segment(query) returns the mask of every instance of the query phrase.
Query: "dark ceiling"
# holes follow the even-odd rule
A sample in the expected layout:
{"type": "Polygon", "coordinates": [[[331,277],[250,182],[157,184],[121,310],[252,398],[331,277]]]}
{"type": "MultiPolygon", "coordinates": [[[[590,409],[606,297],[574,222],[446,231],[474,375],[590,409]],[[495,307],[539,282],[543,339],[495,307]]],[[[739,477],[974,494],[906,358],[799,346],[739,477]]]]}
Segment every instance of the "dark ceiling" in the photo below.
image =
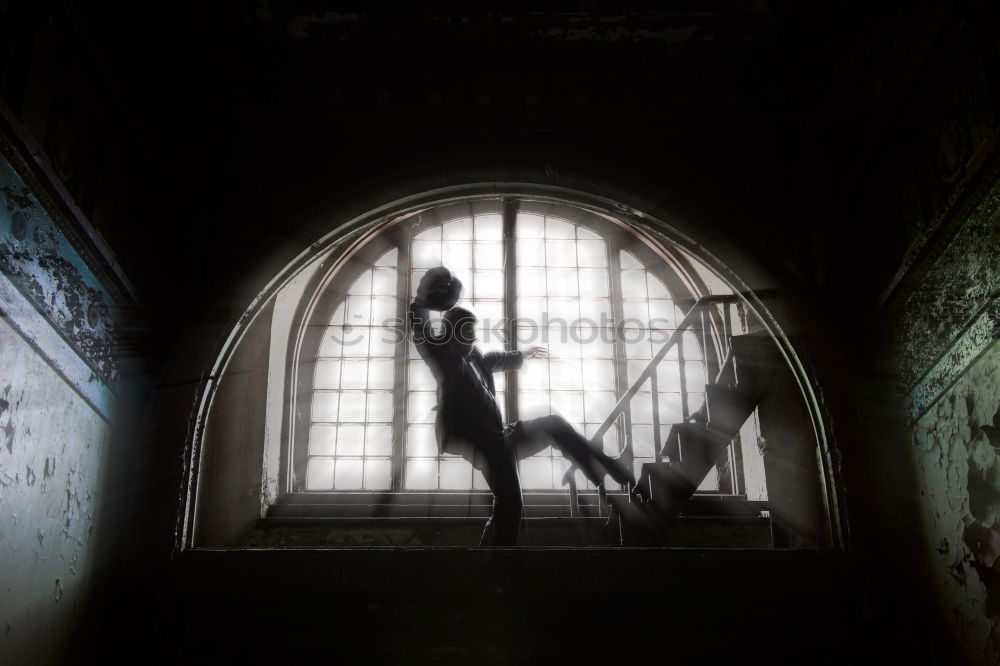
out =
{"type": "Polygon", "coordinates": [[[173,317],[210,284],[222,310],[245,306],[240,275],[272,272],[338,220],[401,194],[459,181],[530,180],[573,186],[640,202],[656,201],[786,273],[808,290],[846,309],[873,304],[898,265],[909,241],[905,231],[850,212],[869,160],[899,104],[950,6],[917,10],[893,3],[746,1],[647,3],[566,2],[471,9],[460,3],[404,8],[376,3],[268,2],[170,2],[155,0],[121,9],[87,4],[71,9],[60,31],[85,43],[118,108],[114,142],[126,151],[141,194],[142,223],[106,234],[153,310],[173,317]],[[149,225],[170,230],[158,235],[155,257],[148,253],[149,225]]]}

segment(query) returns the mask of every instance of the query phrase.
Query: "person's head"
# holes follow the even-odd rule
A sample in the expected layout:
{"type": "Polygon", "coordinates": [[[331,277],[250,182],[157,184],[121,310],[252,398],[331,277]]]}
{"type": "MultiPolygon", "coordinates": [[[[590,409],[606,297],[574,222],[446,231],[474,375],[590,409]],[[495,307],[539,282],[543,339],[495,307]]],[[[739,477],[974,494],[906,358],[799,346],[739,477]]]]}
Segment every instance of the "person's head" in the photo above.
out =
{"type": "Polygon", "coordinates": [[[463,356],[472,351],[476,340],[475,326],[477,322],[476,316],[469,310],[459,307],[454,307],[444,313],[445,331],[449,338],[450,343],[456,346],[463,356]]]}

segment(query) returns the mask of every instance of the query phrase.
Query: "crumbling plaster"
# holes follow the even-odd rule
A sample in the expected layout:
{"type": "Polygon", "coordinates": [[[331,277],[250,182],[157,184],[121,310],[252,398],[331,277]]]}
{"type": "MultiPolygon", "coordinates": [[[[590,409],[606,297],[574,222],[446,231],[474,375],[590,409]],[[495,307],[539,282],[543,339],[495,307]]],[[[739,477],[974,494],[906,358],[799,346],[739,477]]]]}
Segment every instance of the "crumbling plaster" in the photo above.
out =
{"type": "Polygon", "coordinates": [[[4,320],[0,320],[0,453],[0,595],[0,664],[58,662],[85,610],[88,584],[92,577],[95,515],[111,427],[4,320]]]}
{"type": "Polygon", "coordinates": [[[1000,344],[994,342],[990,349],[975,362],[954,386],[937,401],[913,427],[912,440],[919,483],[931,581],[957,636],[966,648],[973,663],[1000,664],[1000,479],[1000,457],[982,426],[991,427],[1000,406],[1000,344]]]}

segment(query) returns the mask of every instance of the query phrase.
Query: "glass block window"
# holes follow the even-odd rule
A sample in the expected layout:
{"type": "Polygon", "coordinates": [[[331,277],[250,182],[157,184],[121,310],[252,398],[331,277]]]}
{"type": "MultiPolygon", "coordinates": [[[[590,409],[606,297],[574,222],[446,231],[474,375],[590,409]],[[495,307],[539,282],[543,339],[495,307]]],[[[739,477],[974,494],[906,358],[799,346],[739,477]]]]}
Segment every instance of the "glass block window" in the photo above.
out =
{"type": "MultiPolygon", "coordinates": [[[[531,360],[519,374],[518,409],[520,418],[524,419],[559,413],[577,430],[591,436],[616,403],[608,245],[603,238],[587,228],[560,218],[521,213],[516,220],[517,294],[517,335],[520,348],[538,344],[549,348],[550,358],[531,360]]],[[[525,489],[552,489],[561,487],[561,479],[570,463],[551,445],[539,454],[522,460],[520,469],[522,485],[525,489]]],[[[605,436],[604,446],[612,455],[618,452],[617,433],[613,430],[605,436]]],[[[587,483],[581,475],[579,481],[583,487],[587,483]]]]}
{"type": "Polygon", "coordinates": [[[398,310],[397,285],[397,249],[392,249],[363,271],[351,285],[328,325],[319,350],[314,372],[306,477],[306,490],[383,490],[391,488],[394,359],[399,343],[398,332],[391,327],[398,310]]]}
{"type": "MultiPolygon", "coordinates": [[[[408,305],[398,295],[413,297],[426,270],[445,265],[464,283],[459,305],[477,314],[478,347],[484,352],[541,345],[549,348],[550,358],[528,360],[517,374],[517,393],[508,404],[506,374],[494,373],[498,404],[506,420],[528,419],[558,413],[588,438],[593,435],[625,391],[675,330],[683,315],[659,274],[623,246],[614,226],[524,210],[505,222],[498,202],[449,218],[415,219],[394,229],[386,251],[368,264],[352,263],[349,287],[337,295],[319,347],[312,379],[305,489],[311,491],[469,492],[489,490],[482,475],[461,457],[439,453],[435,437],[436,381],[412,344],[405,342],[400,324],[408,305]]],[[[657,412],[662,444],[671,424],[683,421],[680,359],[675,348],[658,367],[656,401],[649,382],[630,402],[627,418],[620,418],[600,442],[608,454],[615,455],[631,444],[637,476],[643,463],[655,460],[654,416],[657,412]]],[[[552,446],[519,463],[524,491],[559,491],[568,461],[552,446]]],[[[683,354],[689,412],[697,411],[704,399],[705,373],[701,347],[692,333],[686,333],[683,354]]],[[[578,472],[578,488],[593,488],[578,472]]],[[[718,480],[710,474],[703,491],[718,480]]]]}
{"type": "MultiPolygon", "coordinates": [[[[412,259],[410,276],[411,296],[415,296],[420,280],[429,268],[445,265],[463,282],[463,295],[456,305],[473,311],[479,320],[477,325],[478,345],[482,352],[504,349],[503,329],[505,288],[502,219],[499,214],[485,214],[456,219],[414,234],[411,246],[412,259]]],[[[449,454],[439,455],[434,432],[436,397],[436,384],[430,371],[411,342],[408,361],[407,424],[405,440],[403,486],[409,490],[451,490],[488,489],[485,479],[463,458],[449,454]]],[[[506,391],[504,373],[496,373],[494,380],[501,412],[505,412],[506,391]]]]}

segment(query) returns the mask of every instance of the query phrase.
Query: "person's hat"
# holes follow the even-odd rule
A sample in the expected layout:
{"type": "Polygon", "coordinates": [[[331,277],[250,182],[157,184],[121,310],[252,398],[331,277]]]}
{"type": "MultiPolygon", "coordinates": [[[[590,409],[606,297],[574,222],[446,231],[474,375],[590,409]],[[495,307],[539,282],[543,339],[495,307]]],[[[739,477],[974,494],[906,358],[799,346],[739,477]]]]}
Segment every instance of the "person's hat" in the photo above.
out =
{"type": "Polygon", "coordinates": [[[458,300],[462,291],[462,282],[445,267],[440,266],[429,269],[422,278],[418,288],[418,295],[422,296],[428,307],[435,310],[449,310],[458,300]]]}

